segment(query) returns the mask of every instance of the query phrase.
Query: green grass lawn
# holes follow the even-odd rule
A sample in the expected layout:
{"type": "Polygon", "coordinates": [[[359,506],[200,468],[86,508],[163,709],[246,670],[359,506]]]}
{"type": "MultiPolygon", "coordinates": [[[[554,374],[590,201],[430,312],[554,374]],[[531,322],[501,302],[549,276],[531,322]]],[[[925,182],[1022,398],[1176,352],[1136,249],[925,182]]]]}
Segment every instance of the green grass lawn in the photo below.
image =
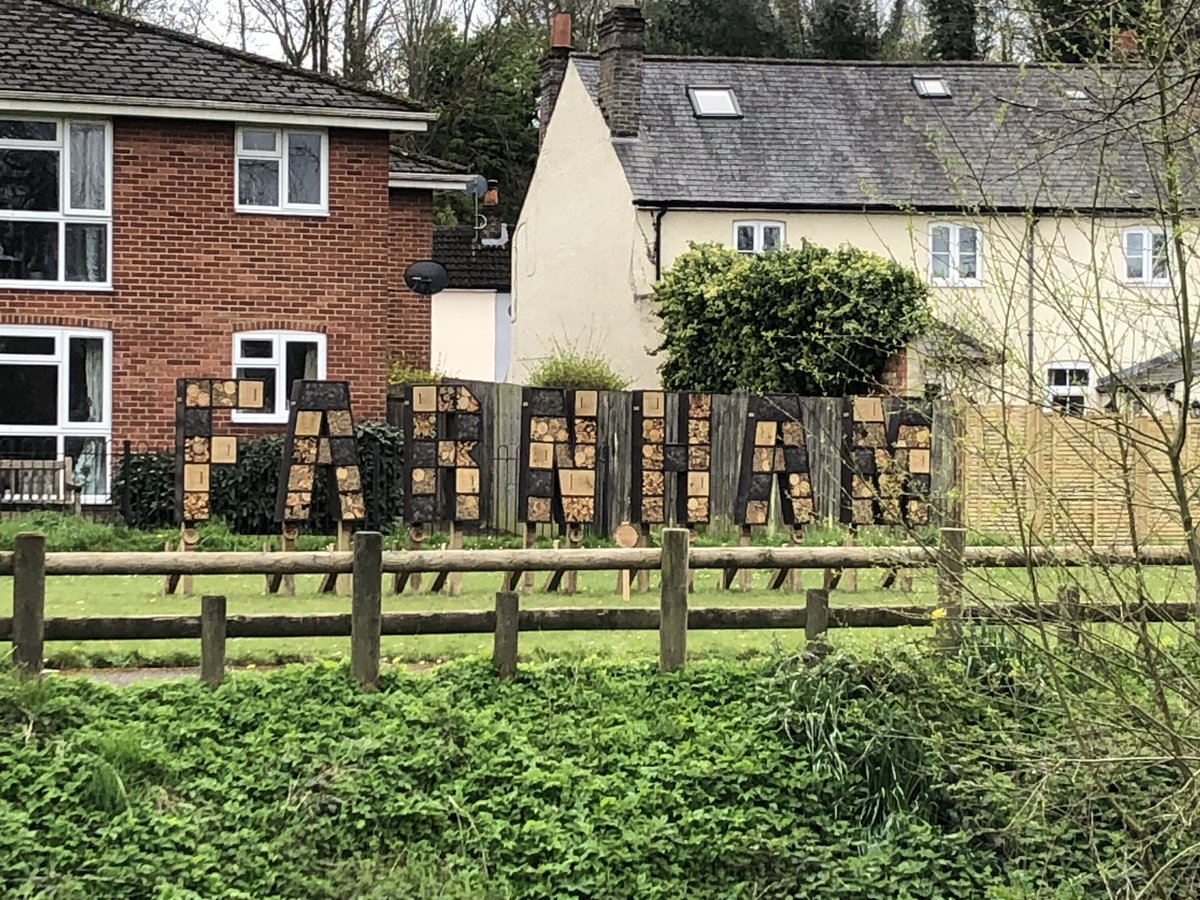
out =
{"type": "MultiPolygon", "coordinates": [[[[200,594],[225,594],[230,614],[348,612],[349,598],[317,594],[318,576],[298,576],[296,597],[266,595],[261,576],[199,576],[194,579],[194,596],[163,596],[161,577],[50,577],[47,586],[47,616],[198,614],[200,594]]],[[[198,660],[198,640],[48,643],[47,664],[60,666],[149,664],[188,665],[198,660]]],[[[647,657],[658,653],[656,632],[580,632],[522,633],[522,657],[647,657]]],[[[236,664],[340,658],[348,654],[348,638],[238,639],[229,641],[229,661],[236,664]]],[[[689,636],[690,655],[746,657],[778,650],[791,651],[803,645],[803,633],[794,630],[758,631],[693,631],[689,636]]],[[[881,570],[860,571],[857,590],[834,590],[830,605],[937,605],[935,573],[926,569],[915,572],[912,592],[880,588],[881,570]]],[[[404,662],[435,661],[490,652],[491,636],[480,634],[383,638],[383,655],[404,662]]],[[[385,590],[384,611],[491,609],[501,578],[499,574],[471,573],[464,576],[463,594],[456,597],[423,594],[396,596],[385,590]]],[[[756,572],[752,591],[718,591],[716,571],[698,571],[691,603],[697,606],[802,605],[803,594],[767,590],[768,572],[756,572]]],[[[534,592],[521,597],[527,607],[581,606],[592,607],[618,606],[624,602],[616,590],[615,573],[579,573],[577,595],[543,593],[544,574],[537,574],[534,592]]],[[[1130,574],[1092,570],[1046,570],[1038,575],[1038,595],[1052,600],[1057,585],[1067,579],[1078,580],[1087,598],[1100,603],[1131,597],[1130,574]]],[[[967,573],[967,602],[1010,602],[1030,599],[1033,592],[1025,572],[1017,570],[980,570],[967,573]]],[[[930,629],[906,628],[833,630],[833,644],[853,648],[927,638],[930,629]]],[[[1194,582],[1188,569],[1157,569],[1150,572],[1149,585],[1155,600],[1191,600],[1194,582]]],[[[0,614],[11,615],[11,578],[0,578],[0,614]]],[[[633,593],[631,604],[657,605],[657,575],[653,573],[650,593],[633,593]]],[[[819,587],[821,572],[805,572],[805,585],[819,587]]]]}

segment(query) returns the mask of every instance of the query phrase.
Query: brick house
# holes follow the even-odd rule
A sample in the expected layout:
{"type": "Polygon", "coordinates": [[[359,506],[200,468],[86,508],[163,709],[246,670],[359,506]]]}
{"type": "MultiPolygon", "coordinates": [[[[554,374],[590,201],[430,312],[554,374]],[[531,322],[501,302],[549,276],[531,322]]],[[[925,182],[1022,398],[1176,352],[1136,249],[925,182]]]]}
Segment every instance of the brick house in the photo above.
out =
{"type": "Polygon", "coordinates": [[[432,191],[463,187],[466,176],[390,150],[392,135],[425,130],[432,116],[408,102],[151,26],[54,0],[5,0],[0,11],[0,223],[0,457],[72,458],[86,501],[104,502],[113,448],[127,440],[157,448],[173,442],[175,379],[181,375],[240,374],[265,380],[269,412],[233,415],[230,430],[247,436],[283,427],[289,382],[302,376],[349,380],[358,418],[384,419],[387,365],[395,358],[429,359],[430,302],[405,290],[402,274],[407,264],[432,254],[432,191]]]}

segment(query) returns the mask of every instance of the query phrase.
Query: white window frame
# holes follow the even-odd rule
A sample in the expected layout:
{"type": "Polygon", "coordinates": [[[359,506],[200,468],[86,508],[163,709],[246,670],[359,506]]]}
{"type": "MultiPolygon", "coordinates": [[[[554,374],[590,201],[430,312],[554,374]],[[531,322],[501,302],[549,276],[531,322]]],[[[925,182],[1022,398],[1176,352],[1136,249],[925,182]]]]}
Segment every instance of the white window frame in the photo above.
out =
{"type": "Polygon", "coordinates": [[[732,245],[734,249],[743,254],[750,255],[764,252],[763,248],[764,238],[763,234],[765,227],[779,228],[779,241],[776,249],[784,249],[786,245],[786,227],[784,221],[772,220],[738,220],[733,222],[732,237],[732,245]],[[739,229],[745,227],[754,227],[754,249],[749,251],[739,250],[738,245],[738,235],[739,229]]]}
{"type": "Polygon", "coordinates": [[[235,212],[250,214],[328,216],[329,212],[329,168],[330,148],[328,130],[319,128],[262,126],[251,124],[242,124],[235,129],[235,160],[233,184],[235,212]],[[289,160],[287,151],[288,139],[291,134],[317,134],[321,141],[321,202],[317,204],[297,204],[288,202],[288,170],[289,160]],[[242,159],[271,160],[279,162],[279,204],[274,206],[259,206],[240,203],[240,168],[242,159]],[[246,131],[273,132],[276,136],[276,151],[243,150],[243,136],[246,131]]]}
{"type": "Polygon", "coordinates": [[[105,441],[105,459],[108,470],[106,481],[110,492],[105,494],[81,494],[81,502],[88,504],[107,504],[111,493],[113,397],[112,366],[113,358],[112,331],[87,328],[63,328],[47,326],[0,325],[0,335],[23,337],[50,337],[56,340],[54,354],[0,354],[0,365],[21,364],[58,367],[58,422],[54,425],[20,425],[0,424],[0,436],[24,438],[55,438],[57,459],[64,459],[66,438],[99,438],[105,441]],[[97,422],[70,422],[69,417],[69,342],[71,338],[101,339],[103,347],[103,405],[101,419],[97,422]]]}
{"type": "Polygon", "coordinates": [[[1057,360],[1046,363],[1044,370],[1047,409],[1065,415],[1075,415],[1071,411],[1055,404],[1055,398],[1080,398],[1082,408],[1078,415],[1086,413],[1088,408],[1094,379],[1094,368],[1090,362],[1076,360],[1057,360]],[[1051,374],[1052,370],[1082,370],[1087,372],[1087,383],[1082,385],[1051,385],[1051,374]]]}
{"type": "Polygon", "coordinates": [[[978,225],[966,223],[939,221],[930,224],[928,235],[929,275],[930,283],[939,286],[968,287],[980,287],[983,283],[984,271],[982,246],[983,242],[983,231],[978,225]],[[934,230],[940,228],[949,228],[949,277],[942,277],[934,274],[934,230]],[[961,232],[967,229],[975,232],[975,246],[976,276],[972,278],[960,275],[961,232]]]}
{"type": "Polygon", "coordinates": [[[54,150],[60,154],[59,190],[59,211],[29,211],[0,209],[0,220],[57,222],[58,226],[58,277],[53,280],[19,279],[0,279],[0,288],[19,288],[24,290],[112,291],[113,266],[113,130],[111,120],[88,117],[58,117],[11,113],[0,109],[0,120],[56,124],[57,139],[53,142],[32,140],[0,139],[0,149],[54,150]],[[105,207],[101,210],[77,210],[70,207],[71,150],[68,136],[71,124],[103,125],[105,133],[105,207]],[[107,278],[102,281],[67,281],[66,224],[103,224],[107,229],[105,270],[107,278]]]}
{"type": "Polygon", "coordinates": [[[1128,284],[1161,287],[1171,286],[1171,253],[1170,236],[1168,230],[1162,227],[1141,225],[1124,228],[1121,233],[1120,263],[1122,271],[1122,281],[1128,284]],[[1130,277],[1129,268],[1128,242],[1130,235],[1139,234],[1142,239],[1141,259],[1143,275],[1139,277],[1130,277]],[[1154,236],[1162,236],[1164,244],[1167,273],[1165,277],[1155,277],[1153,273],[1154,263],[1153,242],[1154,236]]]}
{"type": "Polygon", "coordinates": [[[742,118],[743,114],[735,91],[731,87],[722,85],[693,85],[686,88],[695,118],[733,119],[742,118]],[[720,93],[726,95],[729,101],[730,109],[718,111],[707,110],[703,108],[704,101],[701,97],[711,93],[720,93]]]}
{"type": "Polygon", "coordinates": [[[286,342],[299,341],[317,344],[317,380],[325,380],[327,370],[327,337],[324,333],[287,330],[254,330],[235,332],[233,336],[233,377],[238,377],[238,370],[247,368],[276,369],[276,408],[269,412],[256,412],[236,410],[232,412],[233,421],[241,423],[286,424],[288,420],[290,398],[288,388],[284,383],[286,376],[286,342]],[[273,341],[273,353],[270,359],[242,357],[239,350],[241,340],[273,341]]]}

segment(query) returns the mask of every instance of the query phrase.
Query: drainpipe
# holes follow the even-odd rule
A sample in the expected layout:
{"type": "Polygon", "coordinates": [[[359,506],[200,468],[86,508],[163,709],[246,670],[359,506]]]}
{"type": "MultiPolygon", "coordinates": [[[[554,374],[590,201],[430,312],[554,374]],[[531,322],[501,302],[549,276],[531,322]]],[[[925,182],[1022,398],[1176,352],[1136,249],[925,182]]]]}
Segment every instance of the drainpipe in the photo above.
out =
{"type": "Polygon", "coordinates": [[[1027,239],[1026,256],[1028,289],[1027,306],[1027,351],[1028,395],[1030,403],[1034,401],[1037,380],[1035,373],[1035,249],[1034,242],[1039,218],[1035,215],[1029,221],[1027,228],[1027,239]]]}
{"type": "Polygon", "coordinates": [[[654,252],[655,274],[655,281],[661,280],[662,272],[662,232],[661,223],[663,218],[668,211],[668,207],[664,204],[657,211],[654,218],[654,252]]]}

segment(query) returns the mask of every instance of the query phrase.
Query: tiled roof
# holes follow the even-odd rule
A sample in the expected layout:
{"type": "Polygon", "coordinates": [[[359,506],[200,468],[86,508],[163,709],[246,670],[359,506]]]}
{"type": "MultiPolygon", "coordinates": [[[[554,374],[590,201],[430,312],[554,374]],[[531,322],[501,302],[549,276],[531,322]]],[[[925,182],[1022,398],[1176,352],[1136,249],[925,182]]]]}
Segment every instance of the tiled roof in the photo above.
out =
{"type": "Polygon", "coordinates": [[[249,104],[339,112],[350,110],[405,113],[420,109],[411,102],[381,93],[352,87],[337,80],[197,39],[177,32],[79,6],[65,0],[0,0],[0,96],[25,93],[80,95],[112,101],[174,101],[184,104],[249,104]]]}
{"type": "Polygon", "coordinates": [[[467,168],[450,162],[392,146],[390,156],[390,173],[395,174],[404,174],[465,175],[470,173],[467,168]]]}
{"type": "MultiPolygon", "coordinates": [[[[1111,392],[1114,388],[1131,387],[1140,390],[1153,390],[1168,387],[1183,381],[1182,353],[1177,349],[1144,361],[1097,380],[1097,389],[1103,392],[1111,392]]],[[[1200,354],[1200,342],[1193,345],[1193,354],[1200,354]]]]}
{"type": "MultiPolygon", "coordinates": [[[[994,209],[1095,208],[1121,210],[1150,205],[1159,192],[1146,162],[1144,142],[1137,139],[1138,103],[1121,102],[1139,90],[1153,98],[1137,70],[977,63],[859,63],[646,57],[640,137],[613,141],[638,202],[850,208],[912,206],[928,209],[984,206],[994,209]],[[688,86],[732,87],[743,114],[740,118],[696,118],[688,94],[688,86]],[[953,95],[946,100],[918,97],[912,78],[920,75],[942,77],[953,95]]],[[[572,58],[594,99],[598,88],[599,66],[596,58],[578,55],[572,58]]]]}
{"type": "Polygon", "coordinates": [[[477,243],[474,229],[469,226],[439,226],[434,229],[433,258],[445,266],[449,275],[449,287],[463,289],[492,289],[507,291],[511,286],[511,241],[503,247],[481,245],[477,243]]]}

